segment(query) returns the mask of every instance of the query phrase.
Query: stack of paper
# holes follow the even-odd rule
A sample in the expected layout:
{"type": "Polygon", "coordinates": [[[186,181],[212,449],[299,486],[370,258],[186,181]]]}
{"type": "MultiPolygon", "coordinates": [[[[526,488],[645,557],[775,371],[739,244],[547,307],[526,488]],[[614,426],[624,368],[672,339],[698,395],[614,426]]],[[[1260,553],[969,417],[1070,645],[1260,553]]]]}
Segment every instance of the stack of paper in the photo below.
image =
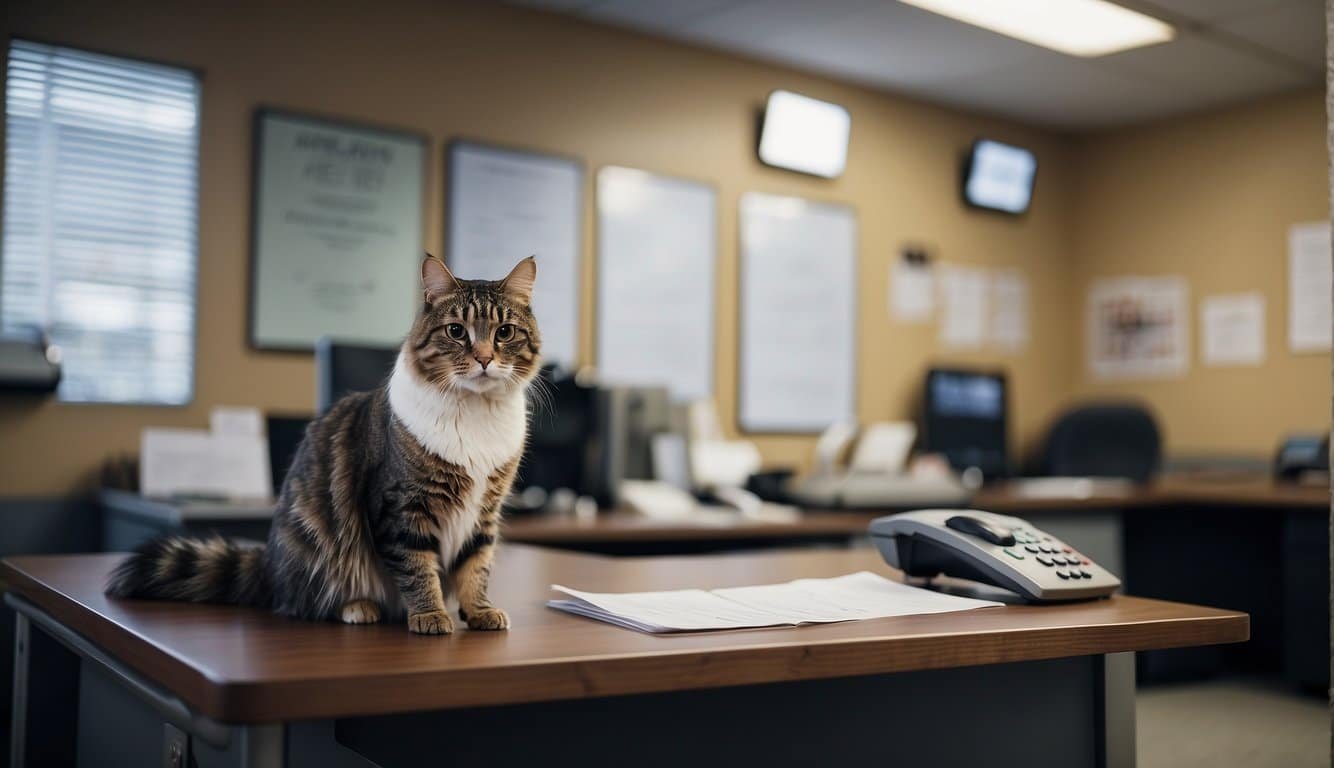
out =
{"type": "Polygon", "coordinates": [[[908,586],[865,571],[827,579],[805,579],[779,584],[709,590],[682,590],[636,593],[588,593],[553,584],[551,588],[573,598],[548,601],[549,607],[643,632],[655,633],[747,628],[837,622],[864,619],[949,612],[999,606],[1003,603],[948,595],[908,586]]]}

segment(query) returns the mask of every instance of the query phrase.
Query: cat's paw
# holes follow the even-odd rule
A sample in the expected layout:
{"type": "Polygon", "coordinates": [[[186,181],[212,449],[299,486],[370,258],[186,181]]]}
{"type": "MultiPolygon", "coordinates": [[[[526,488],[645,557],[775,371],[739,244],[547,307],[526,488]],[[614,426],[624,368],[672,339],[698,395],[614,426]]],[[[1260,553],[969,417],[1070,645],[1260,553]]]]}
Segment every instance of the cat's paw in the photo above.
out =
{"type": "Polygon", "coordinates": [[[348,624],[367,624],[379,622],[381,616],[379,606],[370,600],[355,600],[343,605],[340,614],[341,621],[348,624]]]}
{"type": "Polygon", "coordinates": [[[508,615],[504,610],[493,607],[486,607],[475,612],[467,613],[464,617],[469,628],[475,630],[505,630],[509,628],[510,622],[508,615]]]}
{"type": "Polygon", "coordinates": [[[411,614],[408,619],[409,630],[414,633],[431,635],[448,634],[454,630],[453,621],[445,611],[430,611],[430,612],[411,614]]]}

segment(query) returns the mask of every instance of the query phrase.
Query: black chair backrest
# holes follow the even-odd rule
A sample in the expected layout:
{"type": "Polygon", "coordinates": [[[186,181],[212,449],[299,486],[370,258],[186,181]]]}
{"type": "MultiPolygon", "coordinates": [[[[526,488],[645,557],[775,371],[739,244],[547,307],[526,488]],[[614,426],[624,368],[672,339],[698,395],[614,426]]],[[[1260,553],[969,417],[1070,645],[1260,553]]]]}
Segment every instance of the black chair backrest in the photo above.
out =
{"type": "Polygon", "coordinates": [[[361,345],[338,342],[323,336],[316,344],[317,394],[317,414],[325,414],[333,404],[349,393],[376,389],[384,383],[394,367],[398,352],[397,348],[361,345]]]}
{"type": "Polygon", "coordinates": [[[1157,471],[1161,462],[1161,438],[1157,424],[1150,412],[1140,405],[1131,403],[1117,403],[1082,406],[1068,411],[1058,418],[1049,433],[1039,468],[1043,474],[1054,476],[1127,478],[1140,483],[1147,482],[1157,471]]]}

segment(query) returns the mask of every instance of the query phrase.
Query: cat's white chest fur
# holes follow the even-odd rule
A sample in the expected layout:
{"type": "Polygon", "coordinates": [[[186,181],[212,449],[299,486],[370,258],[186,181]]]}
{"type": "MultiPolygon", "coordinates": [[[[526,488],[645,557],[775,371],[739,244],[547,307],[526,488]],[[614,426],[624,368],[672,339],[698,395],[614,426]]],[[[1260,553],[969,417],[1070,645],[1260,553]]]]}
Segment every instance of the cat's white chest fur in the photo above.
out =
{"type": "Polygon", "coordinates": [[[389,403],[396,417],[426,450],[466,471],[472,482],[464,509],[442,521],[440,537],[442,559],[447,565],[470,536],[477,521],[489,478],[498,469],[519,456],[526,436],[526,405],[523,390],[517,389],[500,397],[490,398],[468,393],[450,396],[421,381],[401,354],[389,382],[389,403]]]}

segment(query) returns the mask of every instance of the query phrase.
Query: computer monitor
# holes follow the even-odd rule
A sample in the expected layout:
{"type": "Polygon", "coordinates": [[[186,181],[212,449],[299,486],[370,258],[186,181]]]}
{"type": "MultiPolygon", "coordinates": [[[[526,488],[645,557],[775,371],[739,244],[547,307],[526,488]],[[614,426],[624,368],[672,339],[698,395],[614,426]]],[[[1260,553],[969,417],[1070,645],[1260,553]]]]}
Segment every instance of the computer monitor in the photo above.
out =
{"type": "Polygon", "coordinates": [[[559,489],[568,489],[582,495],[588,494],[593,478],[590,444],[597,433],[596,388],[579,382],[574,376],[558,372],[554,366],[544,366],[533,386],[534,395],[530,397],[529,433],[526,451],[520,465],[514,488],[518,492],[533,486],[549,492],[559,489]]]}
{"type": "Polygon", "coordinates": [[[954,469],[979,468],[987,478],[1006,476],[1008,472],[1007,429],[1007,388],[1004,373],[957,369],[932,368],[926,376],[923,428],[923,447],[926,451],[943,454],[954,469]]]}
{"type": "Polygon", "coordinates": [[[279,495],[284,481],[300,444],[304,437],[306,428],[313,419],[309,416],[268,414],[266,418],[266,428],[269,447],[269,456],[275,497],[279,495]]]}
{"type": "Polygon", "coordinates": [[[362,345],[339,342],[323,336],[316,344],[317,392],[317,414],[326,413],[332,405],[344,396],[352,392],[373,390],[379,387],[386,381],[394,366],[398,352],[398,348],[362,345]]]}

